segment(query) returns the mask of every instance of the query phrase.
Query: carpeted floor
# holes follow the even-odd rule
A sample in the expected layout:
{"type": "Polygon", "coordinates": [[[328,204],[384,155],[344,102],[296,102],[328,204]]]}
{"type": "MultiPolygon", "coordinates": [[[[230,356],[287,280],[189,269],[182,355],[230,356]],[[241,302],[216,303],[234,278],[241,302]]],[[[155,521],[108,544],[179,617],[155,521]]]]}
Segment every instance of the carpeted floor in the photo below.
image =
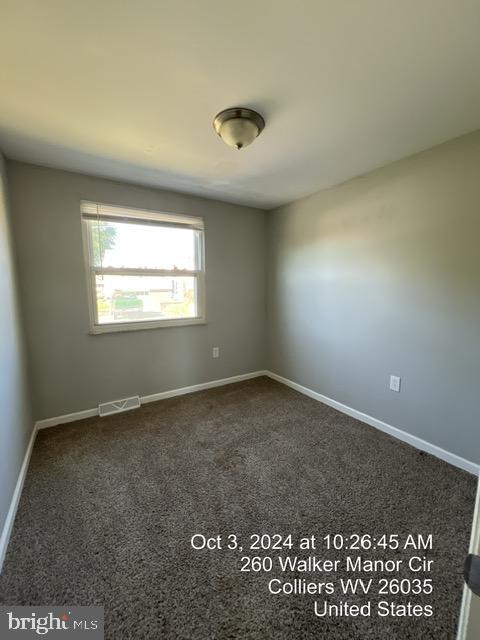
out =
{"type": "MultiPolygon", "coordinates": [[[[267,378],[257,379],[146,405],[136,411],[101,419],[97,418],[39,431],[0,583],[1,604],[76,605],[96,604],[105,606],[106,639],[228,640],[411,639],[453,640],[461,601],[463,559],[467,550],[475,492],[475,478],[267,378]],[[373,606],[379,601],[432,603],[435,614],[431,618],[395,617],[318,618],[314,614],[314,600],[324,603],[321,595],[270,595],[266,589],[270,579],[324,581],[349,577],[341,566],[338,575],[317,573],[281,573],[276,564],[270,573],[240,572],[242,555],[342,558],[359,552],[294,551],[247,551],[248,536],[255,533],[292,534],[296,545],[300,537],[316,535],[320,541],[327,533],[398,534],[403,541],[409,533],[434,534],[434,548],[418,554],[434,560],[432,575],[434,587],[432,596],[372,596],[373,606]],[[232,532],[240,537],[244,550],[192,550],[189,539],[196,533],[225,537],[232,532]]],[[[406,559],[412,551],[362,551],[363,557],[406,559]]],[[[367,596],[342,598],[354,603],[366,602],[367,596]]],[[[337,594],[327,597],[332,603],[343,599],[337,594]]],[[[401,577],[416,577],[407,571],[401,577]]]]}

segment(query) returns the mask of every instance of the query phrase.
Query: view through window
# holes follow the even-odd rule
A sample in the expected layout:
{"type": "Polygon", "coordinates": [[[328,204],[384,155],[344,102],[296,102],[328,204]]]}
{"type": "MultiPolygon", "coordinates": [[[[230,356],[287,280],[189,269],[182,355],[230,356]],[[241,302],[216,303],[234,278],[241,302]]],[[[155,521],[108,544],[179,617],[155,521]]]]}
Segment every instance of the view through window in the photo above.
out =
{"type": "Polygon", "coordinates": [[[136,210],[84,202],[81,207],[88,264],[89,293],[91,300],[91,319],[94,331],[123,328],[141,328],[198,322],[204,320],[204,291],[203,220],[195,217],[136,210]]]}

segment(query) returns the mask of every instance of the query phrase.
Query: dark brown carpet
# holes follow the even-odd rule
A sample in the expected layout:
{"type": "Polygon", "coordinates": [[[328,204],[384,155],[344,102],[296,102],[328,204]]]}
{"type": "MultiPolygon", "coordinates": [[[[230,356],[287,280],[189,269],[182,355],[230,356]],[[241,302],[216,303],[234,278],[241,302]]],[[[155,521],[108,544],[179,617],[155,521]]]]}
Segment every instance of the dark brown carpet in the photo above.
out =
{"type": "MultiPolygon", "coordinates": [[[[78,605],[96,604],[105,606],[106,639],[238,639],[257,640],[354,639],[453,639],[460,607],[463,559],[467,550],[476,483],[473,477],[269,379],[261,378],[143,406],[137,411],[101,419],[94,418],[39,432],[0,583],[0,601],[5,604],[78,605]],[[390,601],[433,603],[433,618],[360,618],[323,620],[313,615],[314,596],[268,595],[267,580],[281,575],[277,569],[268,574],[239,573],[241,553],[230,551],[192,551],[189,538],[198,531],[209,535],[237,533],[244,543],[251,533],[292,533],[294,537],[335,533],[407,534],[434,533],[434,549],[423,554],[434,560],[434,594],[428,597],[391,596],[390,601]]],[[[405,558],[405,552],[374,551],[363,556],[405,558]]],[[[318,574],[287,574],[284,579],[303,578],[319,582],[326,578],[318,574]]],[[[344,557],[319,550],[316,557],[344,557]]],[[[295,555],[289,550],[270,554],[295,555]]]]}

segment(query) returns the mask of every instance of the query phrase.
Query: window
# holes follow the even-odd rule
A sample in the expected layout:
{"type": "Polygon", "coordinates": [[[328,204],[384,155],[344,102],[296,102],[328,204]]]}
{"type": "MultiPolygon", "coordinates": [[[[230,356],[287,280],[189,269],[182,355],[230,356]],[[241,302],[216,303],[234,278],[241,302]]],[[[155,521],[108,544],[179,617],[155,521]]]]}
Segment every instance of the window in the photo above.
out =
{"type": "Polygon", "coordinates": [[[204,225],[202,218],[184,215],[140,210],[81,201],[81,209],[90,311],[90,328],[93,333],[205,323],[205,311],[204,225]]]}

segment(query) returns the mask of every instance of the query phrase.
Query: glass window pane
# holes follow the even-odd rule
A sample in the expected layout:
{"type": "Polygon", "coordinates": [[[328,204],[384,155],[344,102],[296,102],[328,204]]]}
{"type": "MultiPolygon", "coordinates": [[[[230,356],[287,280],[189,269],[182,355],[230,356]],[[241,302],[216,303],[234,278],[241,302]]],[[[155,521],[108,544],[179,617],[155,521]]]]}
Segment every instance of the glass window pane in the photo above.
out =
{"type": "Polygon", "coordinates": [[[195,270],[199,269],[197,253],[197,243],[199,231],[193,229],[162,226],[132,222],[103,221],[89,220],[87,222],[95,267],[162,269],[178,269],[195,270]]]}
{"type": "Polygon", "coordinates": [[[113,275],[96,275],[96,286],[97,310],[99,324],[173,319],[197,317],[196,286],[196,277],[131,276],[113,275]]]}

